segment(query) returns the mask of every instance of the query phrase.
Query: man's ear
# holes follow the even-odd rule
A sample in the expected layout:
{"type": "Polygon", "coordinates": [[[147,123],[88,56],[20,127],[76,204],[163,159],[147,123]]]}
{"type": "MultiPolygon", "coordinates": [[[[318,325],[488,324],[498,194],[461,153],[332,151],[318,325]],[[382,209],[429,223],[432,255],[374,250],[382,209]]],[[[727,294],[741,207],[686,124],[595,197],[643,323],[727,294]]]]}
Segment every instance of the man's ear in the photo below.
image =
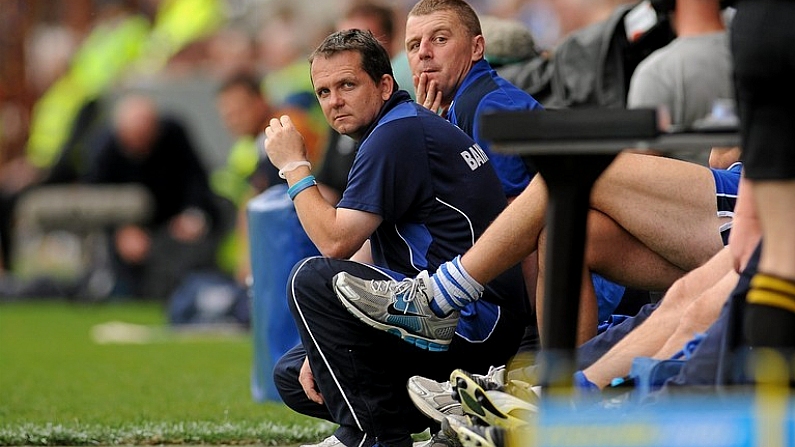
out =
{"type": "Polygon", "coordinates": [[[388,74],[383,74],[380,82],[381,92],[381,96],[384,101],[388,100],[394,92],[396,83],[393,77],[388,74]]]}
{"type": "Polygon", "coordinates": [[[485,57],[485,40],[483,35],[477,35],[472,38],[472,61],[477,62],[485,57]]]}

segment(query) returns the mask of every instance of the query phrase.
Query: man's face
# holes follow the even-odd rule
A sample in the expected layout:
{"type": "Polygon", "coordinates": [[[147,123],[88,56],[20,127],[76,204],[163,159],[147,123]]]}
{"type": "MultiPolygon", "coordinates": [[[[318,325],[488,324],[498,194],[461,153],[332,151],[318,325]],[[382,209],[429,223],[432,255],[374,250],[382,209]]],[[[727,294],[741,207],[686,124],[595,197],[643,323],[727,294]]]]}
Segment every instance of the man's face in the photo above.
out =
{"type": "Polygon", "coordinates": [[[474,63],[483,58],[484,45],[482,36],[470,36],[465,27],[452,11],[442,10],[427,15],[417,16],[409,16],[406,23],[406,50],[412,74],[417,77],[426,72],[429,81],[436,81],[438,89],[442,91],[442,105],[449,105],[462,82],[474,63]]]}
{"type": "Polygon", "coordinates": [[[126,99],[119,114],[116,119],[116,135],[125,153],[132,158],[146,158],[151,152],[159,133],[158,115],[154,103],[147,99],[134,97],[126,99]]]}
{"type": "Polygon", "coordinates": [[[319,56],[314,59],[311,66],[311,75],[316,95],[329,125],[338,132],[349,136],[356,140],[360,140],[364,133],[375,120],[383,104],[391,96],[392,90],[391,79],[387,74],[376,84],[361,67],[361,55],[355,51],[345,51],[326,58],[319,56]]]}
{"type": "Polygon", "coordinates": [[[242,86],[234,86],[219,94],[217,101],[217,106],[219,114],[227,128],[234,136],[255,135],[259,133],[269,113],[267,105],[262,97],[249,91],[248,89],[242,86]]]}

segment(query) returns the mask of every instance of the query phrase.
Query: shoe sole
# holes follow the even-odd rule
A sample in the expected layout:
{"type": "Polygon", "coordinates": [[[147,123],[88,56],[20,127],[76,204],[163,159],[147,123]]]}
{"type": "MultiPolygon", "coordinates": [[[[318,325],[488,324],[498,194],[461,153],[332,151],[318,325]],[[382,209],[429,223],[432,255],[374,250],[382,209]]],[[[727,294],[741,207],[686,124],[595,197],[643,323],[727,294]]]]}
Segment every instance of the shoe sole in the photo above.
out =
{"type": "Polygon", "coordinates": [[[437,422],[441,423],[448,415],[463,415],[463,411],[459,402],[452,402],[441,407],[427,401],[418,393],[412,392],[410,388],[408,393],[410,398],[416,407],[425,415],[437,422]],[[458,411],[453,411],[454,408],[458,408],[458,411]]]}
{"type": "MultiPolygon", "coordinates": [[[[500,391],[486,391],[471,377],[466,372],[459,370],[454,370],[450,379],[464,412],[478,418],[487,424],[508,429],[524,426],[528,424],[528,420],[516,417],[501,410],[499,404],[493,400],[500,391]]],[[[529,414],[533,413],[537,408],[531,404],[514,397],[518,408],[529,414]]]]}
{"type": "Polygon", "coordinates": [[[375,320],[370,317],[349,301],[349,298],[341,294],[335,284],[334,290],[339,300],[352,315],[369,326],[396,336],[413,345],[424,350],[435,352],[440,352],[447,351],[452,340],[445,340],[425,338],[409,332],[405,329],[375,320]]]}

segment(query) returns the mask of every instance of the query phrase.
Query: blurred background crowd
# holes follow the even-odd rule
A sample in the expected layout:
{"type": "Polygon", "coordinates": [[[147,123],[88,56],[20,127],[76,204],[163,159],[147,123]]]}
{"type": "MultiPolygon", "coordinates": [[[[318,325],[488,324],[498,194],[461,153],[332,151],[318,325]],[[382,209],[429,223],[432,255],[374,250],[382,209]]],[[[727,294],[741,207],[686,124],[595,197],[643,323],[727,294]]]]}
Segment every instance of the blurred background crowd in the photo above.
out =
{"type": "MultiPolygon", "coordinates": [[[[221,79],[233,71],[243,70],[265,76],[299,61],[303,63],[310,50],[332,30],[339,15],[354,0],[80,0],[56,2],[42,0],[1,0],[0,5],[0,98],[2,102],[2,156],[0,160],[3,164],[27,152],[36,165],[46,165],[57,151],[64,135],[40,135],[35,132],[35,106],[47,93],[51,94],[70,77],[69,95],[74,103],[124,85],[146,83],[188,81],[197,78],[221,79]]],[[[479,14],[518,19],[528,26],[539,46],[550,48],[570,31],[605,17],[618,5],[628,0],[474,0],[470,2],[479,14]]],[[[396,10],[399,25],[414,2],[410,0],[384,0],[396,10]]],[[[208,163],[219,164],[225,155],[220,151],[207,150],[208,163]]],[[[394,45],[402,46],[402,26],[398,26],[394,45]]],[[[272,101],[284,100],[279,92],[269,92],[272,101]]]]}
{"type": "MultiPolygon", "coordinates": [[[[257,139],[265,119],[287,111],[302,127],[313,164],[322,165],[329,132],[311,91],[307,56],[322,39],[334,30],[342,14],[355,0],[0,0],[0,249],[0,297],[59,295],[103,298],[113,294],[161,299],[173,293],[187,273],[202,269],[216,271],[243,286],[248,275],[246,242],[240,240],[241,214],[248,200],[274,182],[273,173],[258,160],[257,139]],[[91,183],[120,185],[129,181],[143,182],[155,197],[120,188],[90,193],[64,192],[63,186],[91,183]],[[184,147],[183,152],[157,156],[159,146],[184,147]],[[166,260],[142,266],[147,256],[166,260]],[[97,250],[98,232],[105,238],[97,250]],[[65,283],[57,278],[80,279],[65,283]],[[114,247],[109,256],[104,246],[114,247]]],[[[626,0],[470,0],[479,15],[513,20],[528,28],[538,49],[551,49],[570,32],[603,19],[626,0]]],[[[414,0],[382,0],[396,15],[392,52],[398,54],[403,46],[403,23],[414,0]]]]}

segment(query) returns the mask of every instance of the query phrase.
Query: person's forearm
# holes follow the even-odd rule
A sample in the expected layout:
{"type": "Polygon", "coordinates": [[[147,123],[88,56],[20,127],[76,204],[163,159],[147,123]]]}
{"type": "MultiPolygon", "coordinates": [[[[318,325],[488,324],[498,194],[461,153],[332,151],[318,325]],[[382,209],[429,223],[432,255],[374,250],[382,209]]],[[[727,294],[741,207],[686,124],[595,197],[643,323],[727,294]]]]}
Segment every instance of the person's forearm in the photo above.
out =
{"type": "Polygon", "coordinates": [[[347,259],[354,255],[373,232],[380,222],[380,216],[351,209],[339,209],[332,205],[325,199],[317,186],[312,184],[308,169],[302,168],[285,176],[289,186],[288,192],[292,197],[298,217],[304,230],[321,253],[325,256],[341,259],[347,259]]]}
{"type": "Polygon", "coordinates": [[[323,256],[338,258],[347,258],[354,254],[360,245],[354,247],[345,236],[344,232],[340,231],[336,225],[337,217],[336,209],[327,202],[316,187],[311,187],[299,193],[295,198],[294,203],[298,217],[304,230],[323,256]]]}

